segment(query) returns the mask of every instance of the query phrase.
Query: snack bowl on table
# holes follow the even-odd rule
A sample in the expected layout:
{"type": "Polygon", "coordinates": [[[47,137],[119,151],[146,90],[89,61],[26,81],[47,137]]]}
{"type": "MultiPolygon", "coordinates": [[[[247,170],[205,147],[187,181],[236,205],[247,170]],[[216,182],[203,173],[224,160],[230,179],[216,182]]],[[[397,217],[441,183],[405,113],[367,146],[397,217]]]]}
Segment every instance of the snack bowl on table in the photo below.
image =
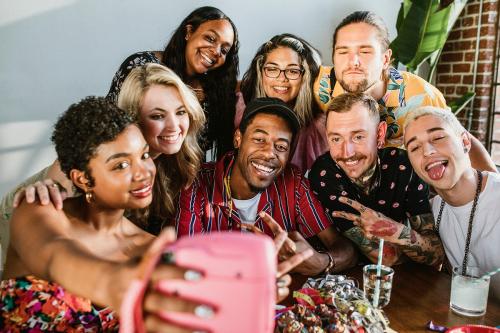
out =
{"type": "Polygon", "coordinates": [[[391,331],[388,325],[388,321],[382,310],[374,308],[364,296],[364,292],[357,287],[357,282],[342,275],[328,275],[318,279],[308,279],[303,288],[293,293],[296,304],[285,309],[277,310],[275,329],[275,333],[333,333],[340,332],[375,333],[391,331]]]}

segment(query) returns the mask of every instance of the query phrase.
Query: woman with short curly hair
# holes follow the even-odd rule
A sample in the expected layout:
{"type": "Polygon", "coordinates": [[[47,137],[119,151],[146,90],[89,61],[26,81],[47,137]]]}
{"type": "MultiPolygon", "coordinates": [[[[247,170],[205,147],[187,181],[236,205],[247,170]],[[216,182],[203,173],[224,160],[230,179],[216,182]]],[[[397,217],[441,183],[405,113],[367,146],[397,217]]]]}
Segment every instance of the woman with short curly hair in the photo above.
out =
{"type": "MultiPolygon", "coordinates": [[[[203,153],[199,146],[197,138],[205,122],[205,115],[195,95],[172,70],[158,64],[146,64],[148,65],[133,69],[124,82],[118,101],[118,106],[128,112],[137,121],[148,144],[157,169],[157,176],[154,185],[153,203],[146,209],[128,211],[127,216],[149,232],[156,235],[166,226],[171,225],[176,213],[178,195],[182,189],[191,185],[195,178],[201,164],[203,153]]],[[[47,203],[52,200],[57,207],[61,207],[64,194],[72,196],[74,187],[65,175],[61,172],[60,165],[57,160],[46,172],[42,171],[20,186],[17,195],[9,193],[2,203],[2,213],[9,214],[25,195],[29,203],[35,199],[35,195],[39,196],[42,204],[47,203]],[[60,194],[57,187],[49,186],[55,182],[62,185],[66,191],[60,194]]]]}
{"type": "MultiPolygon", "coordinates": [[[[104,98],[88,97],[70,107],[57,121],[52,137],[62,170],[82,195],[66,200],[61,210],[49,205],[23,203],[15,210],[10,227],[12,235],[6,265],[0,286],[0,324],[3,332],[118,332],[118,311],[124,317],[131,316],[123,305],[130,303],[130,292],[144,275],[144,269],[156,252],[175,240],[174,229],[167,229],[157,238],[139,228],[123,215],[125,210],[144,209],[152,200],[152,187],[155,177],[155,166],[150,155],[150,148],[137,125],[134,118],[104,98]]],[[[174,324],[157,320],[157,313],[167,307],[183,313],[191,312],[198,303],[179,297],[168,297],[153,288],[147,288],[144,301],[148,309],[142,313],[147,331],[186,331],[174,324]]],[[[170,280],[183,277],[185,269],[172,265],[158,265],[153,276],[168,276],[170,280]]],[[[193,324],[192,330],[202,329],[193,324]]]]}

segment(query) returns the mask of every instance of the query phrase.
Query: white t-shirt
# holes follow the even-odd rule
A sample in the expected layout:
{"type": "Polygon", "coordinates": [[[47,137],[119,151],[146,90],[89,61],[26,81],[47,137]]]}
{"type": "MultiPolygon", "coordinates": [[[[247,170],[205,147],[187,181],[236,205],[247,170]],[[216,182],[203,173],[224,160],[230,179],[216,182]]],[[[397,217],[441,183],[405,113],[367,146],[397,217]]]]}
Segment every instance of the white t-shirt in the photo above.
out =
{"type": "MultiPolygon", "coordinates": [[[[468,261],[468,266],[477,266],[482,274],[500,267],[500,174],[488,172],[488,178],[484,189],[479,197],[473,221],[473,223],[468,261]]],[[[457,207],[445,204],[442,215],[440,226],[440,235],[448,260],[453,267],[461,266],[463,261],[470,214],[471,212],[473,200],[465,205],[457,207]]],[[[496,298],[500,299],[500,273],[492,277],[490,284],[490,289],[492,289],[496,298]]],[[[442,199],[440,196],[436,196],[432,201],[433,214],[437,220],[442,199]]]]}
{"type": "Polygon", "coordinates": [[[237,208],[241,223],[253,225],[255,223],[257,215],[258,204],[260,200],[261,194],[260,193],[250,199],[244,200],[232,199],[235,206],[237,208]]]}

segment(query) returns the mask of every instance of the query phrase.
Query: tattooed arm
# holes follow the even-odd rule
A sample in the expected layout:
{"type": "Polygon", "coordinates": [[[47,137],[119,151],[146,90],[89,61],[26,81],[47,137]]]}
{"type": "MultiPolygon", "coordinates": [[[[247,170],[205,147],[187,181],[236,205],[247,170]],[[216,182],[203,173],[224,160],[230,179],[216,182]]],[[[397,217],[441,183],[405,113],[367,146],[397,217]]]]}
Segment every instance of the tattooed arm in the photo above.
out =
{"type": "Polygon", "coordinates": [[[397,240],[393,241],[394,244],[398,244],[403,252],[414,261],[438,267],[442,263],[444,256],[444,251],[440,240],[437,234],[434,230],[434,219],[432,213],[427,213],[422,215],[412,216],[406,220],[409,221],[409,225],[404,225],[398,235],[397,240]]]}
{"type": "Polygon", "coordinates": [[[431,213],[414,216],[409,219],[410,225],[406,225],[397,222],[376,211],[364,206],[357,202],[348,198],[343,197],[338,200],[347,204],[360,212],[360,215],[353,214],[345,212],[335,212],[336,216],[345,218],[351,221],[361,229],[363,233],[368,239],[381,238],[396,247],[414,261],[430,265],[437,266],[441,264],[444,253],[441,243],[433,229],[433,217],[431,213]]]}
{"type": "MultiPolygon", "coordinates": [[[[377,263],[378,255],[378,248],[379,244],[378,240],[374,239],[368,239],[361,227],[356,226],[344,232],[344,235],[356,244],[361,252],[373,263],[377,263]]],[[[391,266],[398,263],[401,257],[401,250],[396,246],[390,243],[386,243],[384,246],[383,255],[383,259],[382,263],[387,266],[391,266]]]]}

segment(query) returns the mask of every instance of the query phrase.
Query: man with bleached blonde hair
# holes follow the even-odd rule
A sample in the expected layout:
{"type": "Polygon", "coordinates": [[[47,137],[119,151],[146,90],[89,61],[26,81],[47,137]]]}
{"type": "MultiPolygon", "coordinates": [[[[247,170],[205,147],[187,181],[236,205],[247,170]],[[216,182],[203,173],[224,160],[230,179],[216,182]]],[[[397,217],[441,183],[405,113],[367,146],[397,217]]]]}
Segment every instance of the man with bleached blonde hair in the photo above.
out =
{"type": "MultiPolygon", "coordinates": [[[[435,218],[435,226],[442,240],[448,260],[453,267],[468,266],[477,266],[482,274],[500,267],[500,211],[497,207],[500,200],[500,174],[477,170],[472,167],[469,155],[471,144],[469,136],[454,115],[447,110],[433,107],[424,107],[416,110],[409,115],[405,124],[404,141],[413,168],[422,179],[434,188],[438,195],[432,199],[432,208],[435,218]]],[[[497,298],[500,298],[500,275],[492,277],[491,286],[497,298]]]]}

